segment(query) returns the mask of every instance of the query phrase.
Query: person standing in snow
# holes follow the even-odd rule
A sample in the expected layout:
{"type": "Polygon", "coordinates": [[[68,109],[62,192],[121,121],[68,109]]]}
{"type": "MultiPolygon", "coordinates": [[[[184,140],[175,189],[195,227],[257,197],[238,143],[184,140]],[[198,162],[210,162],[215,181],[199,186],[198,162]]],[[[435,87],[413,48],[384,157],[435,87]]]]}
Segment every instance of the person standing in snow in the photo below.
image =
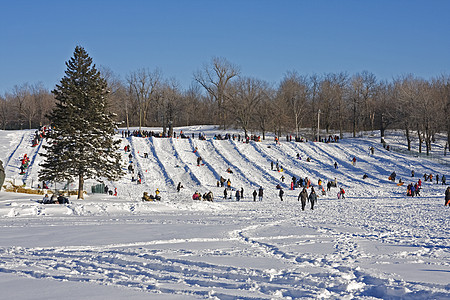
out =
{"type": "Polygon", "coordinates": [[[353,165],[356,166],[356,157],[353,157],[352,162],[353,165]]]}
{"type": "Polygon", "coordinates": [[[259,200],[260,201],[262,201],[263,197],[263,189],[261,185],[258,192],[259,200]]]}
{"type": "Polygon", "coordinates": [[[283,198],[284,192],[282,188],[280,188],[279,195],[279,196],[281,200],[282,202],[283,200],[283,198]]]}
{"type": "Polygon", "coordinates": [[[3,165],[3,163],[0,159],[0,191],[2,187],[5,179],[5,171],[3,165]]]}
{"type": "Polygon", "coordinates": [[[236,201],[240,201],[240,190],[237,189],[235,195],[236,201]]]}
{"type": "Polygon", "coordinates": [[[447,206],[447,204],[450,208],[450,187],[447,187],[446,191],[445,192],[445,206],[447,206]]]}
{"type": "Polygon", "coordinates": [[[179,182],[177,186],[177,192],[180,192],[181,188],[183,188],[183,185],[182,187],[181,182],[179,182]]]}
{"type": "Polygon", "coordinates": [[[241,191],[240,194],[242,200],[244,197],[244,190],[242,186],[241,188],[241,191]]]}
{"type": "Polygon", "coordinates": [[[227,190],[225,187],[224,192],[224,199],[227,199],[227,190]]]}
{"type": "Polygon", "coordinates": [[[308,198],[308,194],[305,187],[304,189],[303,187],[303,189],[299,195],[298,197],[298,201],[302,201],[301,202],[302,209],[304,212],[306,204],[308,198]]]}
{"type": "Polygon", "coordinates": [[[314,188],[311,188],[311,190],[310,194],[308,198],[308,200],[311,204],[311,210],[315,209],[314,208],[314,205],[317,201],[317,194],[315,192],[314,188]]]}
{"type": "Polygon", "coordinates": [[[338,165],[336,161],[334,164],[334,168],[337,169],[338,167],[338,165]]]}
{"type": "Polygon", "coordinates": [[[446,185],[446,179],[445,175],[442,175],[442,180],[441,178],[442,184],[442,185],[446,185]]]}
{"type": "Polygon", "coordinates": [[[253,195],[254,202],[256,202],[256,198],[257,194],[258,194],[256,190],[254,190],[253,195]]]}

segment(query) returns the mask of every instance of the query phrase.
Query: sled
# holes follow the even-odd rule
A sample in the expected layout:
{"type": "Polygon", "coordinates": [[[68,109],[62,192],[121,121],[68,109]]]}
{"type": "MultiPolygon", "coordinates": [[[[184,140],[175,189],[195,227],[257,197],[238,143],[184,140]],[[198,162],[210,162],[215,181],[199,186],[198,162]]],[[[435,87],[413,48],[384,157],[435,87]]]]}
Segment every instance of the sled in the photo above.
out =
{"type": "Polygon", "coordinates": [[[397,186],[401,186],[405,183],[403,182],[399,183],[397,183],[397,186]]]}

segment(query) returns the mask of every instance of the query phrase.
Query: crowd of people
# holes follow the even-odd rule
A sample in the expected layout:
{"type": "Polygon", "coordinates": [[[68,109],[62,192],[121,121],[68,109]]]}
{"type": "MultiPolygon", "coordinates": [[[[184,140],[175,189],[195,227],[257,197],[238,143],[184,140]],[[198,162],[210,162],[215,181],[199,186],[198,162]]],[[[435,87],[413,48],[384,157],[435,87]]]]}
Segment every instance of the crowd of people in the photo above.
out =
{"type": "Polygon", "coordinates": [[[158,188],[155,191],[154,195],[152,194],[149,195],[148,192],[144,192],[143,194],[142,201],[160,201],[161,199],[160,192],[158,188]]]}
{"type": "Polygon", "coordinates": [[[59,195],[53,194],[50,198],[48,194],[45,194],[42,200],[42,204],[69,204],[69,201],[67,197],[66,197],[61,193],[57,194],[59,195]]]}
{"type": "Polygon", "coordinates": [[[49,132],[51,132],[51,126],[42,126],[37,130],[35,131],[34,136],[32,140],[32,147],[34,147],[38,145],[42,140],[42,139],[46,137],[49,132]]]}

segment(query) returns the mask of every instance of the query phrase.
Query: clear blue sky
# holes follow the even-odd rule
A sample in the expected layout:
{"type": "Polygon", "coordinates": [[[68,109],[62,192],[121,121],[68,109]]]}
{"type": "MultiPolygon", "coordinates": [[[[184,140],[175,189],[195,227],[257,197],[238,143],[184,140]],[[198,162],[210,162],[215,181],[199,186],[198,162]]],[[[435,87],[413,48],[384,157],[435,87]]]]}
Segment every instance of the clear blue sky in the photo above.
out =
{"type": "Polygon", "coordinates": [[[215,56],[223,57],[240,67],[243,75],[256,77],[277,84],[287,71],[295,70],[300,74],[322,74],[332,72],[346,72],[353,74],[365,70],[372,72],[380,79],[389,79],[409,72],[426,79],[431,77],[450,73],[450,0],[391,0],[381,1],[271,0],[229,0],[219,1],[209,0],[113,1],[87,0],[67,1],[63,0],[45,1],[0,0],[0,95],[11,90],[14,85],[42,83],[49,89],[54,88],[64,74],[65,63],[72,55],[76,44],[85,48],[98,66],[108,67],[123,79],[131,72],[144,68],[152,69],[160,68],[165,78],[176,78],[183,89],[188,88],[192,81],[192,74],[215,56]]]}

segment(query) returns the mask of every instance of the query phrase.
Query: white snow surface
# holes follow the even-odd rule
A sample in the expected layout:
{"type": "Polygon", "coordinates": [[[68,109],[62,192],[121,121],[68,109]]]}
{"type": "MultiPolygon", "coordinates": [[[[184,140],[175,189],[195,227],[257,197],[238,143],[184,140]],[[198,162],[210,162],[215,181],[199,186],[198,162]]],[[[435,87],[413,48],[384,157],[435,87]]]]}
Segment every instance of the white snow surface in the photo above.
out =
{"type": "MultiPolygon", "coordinates": [[[[278,146],[270,135],[265,141],[245,143],[231,140],[212,140],[213,134],[225,134],[213,126],[177,127],[187,134],[195,133],[195,139],[117,137],[122,143],[123,170],[128,168],[128,156],[123,147],[130,144],[133,163],[142,174],[142,184],[132,183],[128,173],[117,182],[106,182],[110,189],[117,188],[118,196],[90,193],[90,186],[98,182],[87,179],[85,189],[89,192],[83,201],[72,196],[68,205],[44,205],[37,202],[43,196],[0,191],[0,299],[294,299],[298,298],[361,299],[450,299],[450,207],[444,207],[444,186],[424,181],[420,197],[406,197],[406,188],[389,181],[388,177],[393,170],[406,183],[415,182],[425,173],[450,176],[450,167],[425,158],[410,156],[384,150],[376,135],[357,138],[348,138],[332,144],[287,142],[282,138],[278,146]],[[320,195],[315,209],[302,211],[297,199],[300,189],[290,190],[291,176],[308,177],[315,186],[319,178],[325,182],[335,179],[346,191],[346,199],[337,199],[338,188],[333,188],[325,195],[320,195]],[[215,185],[221,176],[231,179],[233,189],[244,189],[244,198],[238,203],[235,199],[223,199],[223,189],[215,185]],[[196,190],[202,193],[214,192],[214,202],[194,201],[191,196],[196,190]],[[153,194],[157,187],[161,192],[162,201],[141,202],[143,191],[153,194]],[[254,202],[251,193],[261,185],[264,189],[264,200],[254,202]],[[285,169],[282,173],[270,169],[270,161],[277,162],[285,169]],[[283,203],[278,196],[277,184],[281,184],[285,192],[283,203]],[[199,131],[205,133],[208,140],[197,140],[199,131]],[[197,166],[197,155],[203,158],[204,165],[197,166]],[[175,189],[179,181],[184,186],[179,193],[175,189]],[[369,146],[375,147],[375,155],[369,155],[369,146]],[[350,162],[354,155],[357,159],[356,167],[350,162]],[[229,166],[234,174],[224,172],[229,166]],[[413,168],[417,177],[411,178],[413,168]],[[364,173],[370,177],[363,180],[364,173]],[[295,158],[298,152],[302,159],[295,158]]],[[[37,175],[42,158],[38,153],[44,151],[41,145],[32,148],[31,143],[34,131],[0,131],[0,156],[6,171],[6,181],[38,188],[37,175]],[[24,175],[19,175],[20,160],[25,153],[31,158],[30,166],[24,175]]],[[[400,146],[403,140],[393,132],[387,139],[388,144],[400,146]]],[[[61,190],[65,184],[61,183],[56,188],[61,190]]],[[[441,150],[443,145],[436,145],[435,149],[441,150]]]]}

